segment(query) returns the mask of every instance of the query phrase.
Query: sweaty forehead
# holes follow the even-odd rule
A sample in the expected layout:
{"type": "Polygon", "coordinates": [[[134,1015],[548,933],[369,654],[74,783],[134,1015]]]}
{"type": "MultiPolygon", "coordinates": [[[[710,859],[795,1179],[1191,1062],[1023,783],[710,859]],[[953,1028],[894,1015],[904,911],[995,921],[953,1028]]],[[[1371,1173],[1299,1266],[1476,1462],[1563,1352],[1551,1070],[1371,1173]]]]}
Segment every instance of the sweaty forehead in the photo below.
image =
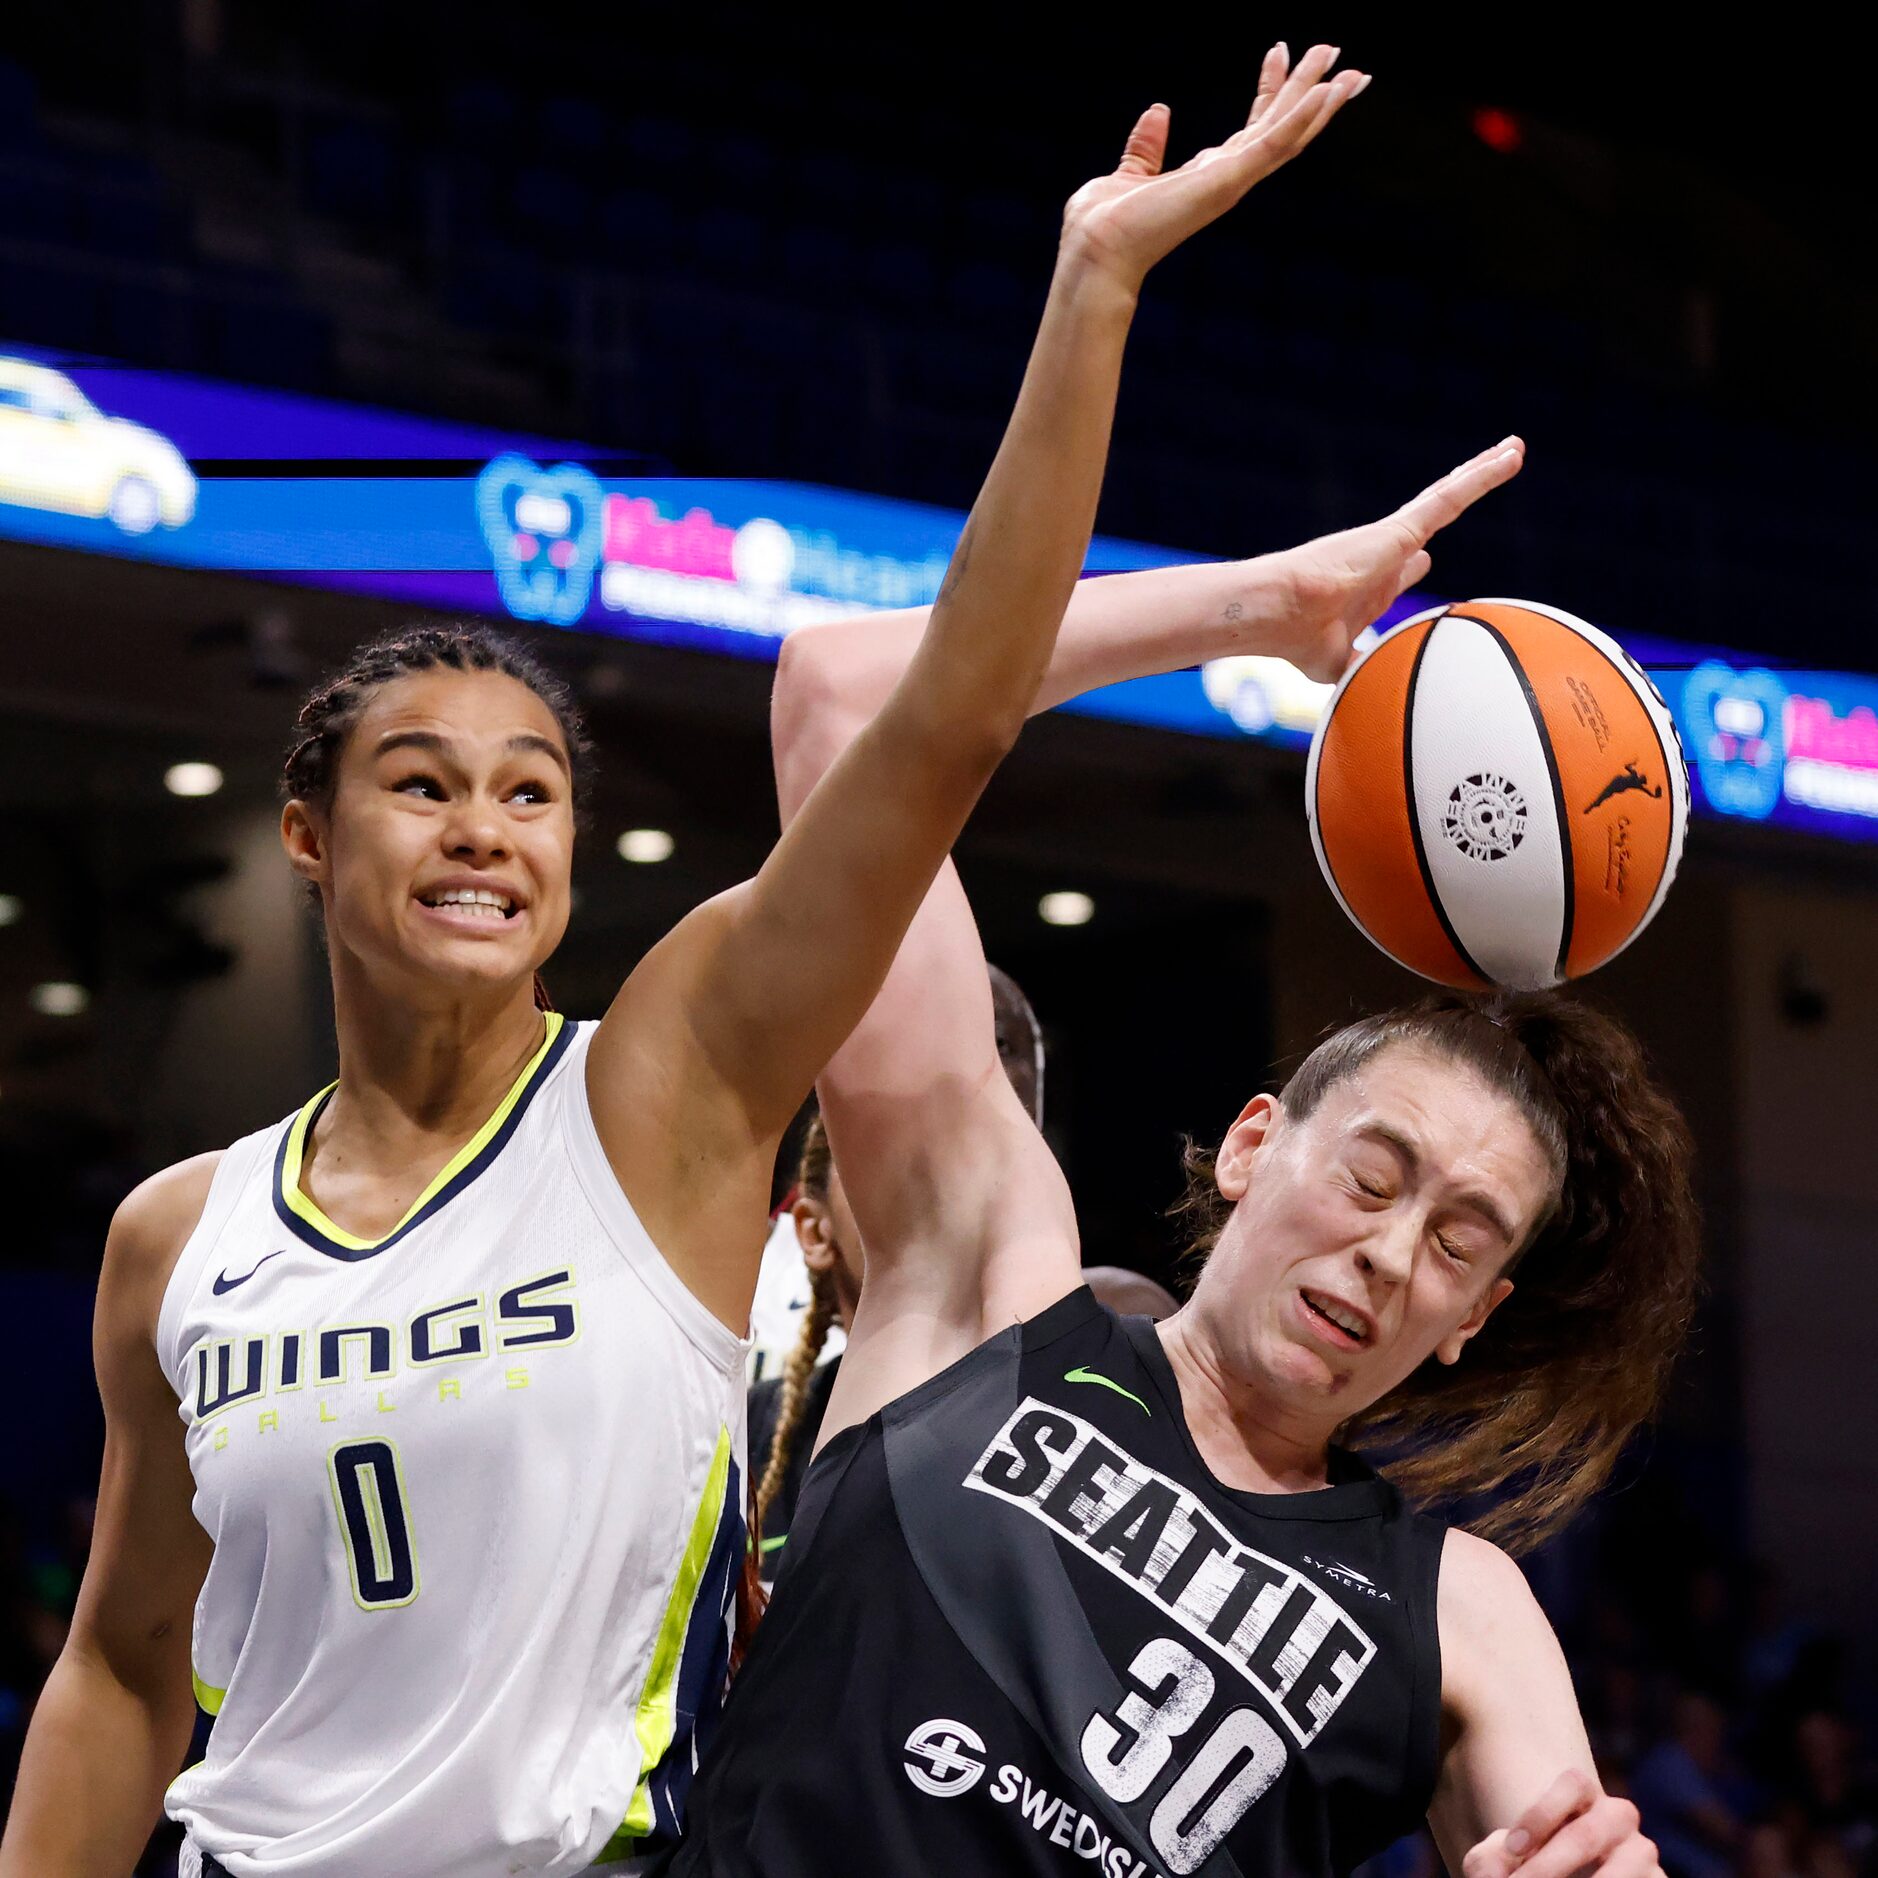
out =
{"type": "Polygon", "coordinates": [[[353,741],[368,755],[384,737],[400,731],[422,731],[454,742],[503,744],[516,735],[545,736],[561,748],[566,741],[551,709],[529,686],[503,672],[439,669],[408,674],[386,683],[370,694],[357,722],[353,741]]]}

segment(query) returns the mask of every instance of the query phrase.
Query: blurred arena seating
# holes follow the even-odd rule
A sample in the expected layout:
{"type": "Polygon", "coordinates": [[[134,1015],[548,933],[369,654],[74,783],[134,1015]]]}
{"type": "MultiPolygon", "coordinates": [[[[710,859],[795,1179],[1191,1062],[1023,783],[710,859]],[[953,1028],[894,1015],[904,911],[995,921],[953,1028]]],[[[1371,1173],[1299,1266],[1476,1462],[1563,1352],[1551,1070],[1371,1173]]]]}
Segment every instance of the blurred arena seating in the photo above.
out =
{"type": "MultiPolygon", "coordinates": [[[[780,474],[944,502],[967,500],[995,442],[1042,293],[1058,197],[1075,178],[1056,127],[1074,114],[1060,99],[1032,127],[1000,122],[989,153],[962,164],[938,98],[852,100],[852,121],[827,126],[733,34],[708,51],[714,116],[686,112],[704,55],[647,54],[621,108],[537,78],[535,67],[470,69],[449,44],[417,84],[341,51],[364,27],[347,7],[292,55],[267,37],[198,56],[143,123],[111,123],[39,96],[26,73],[0,66],[0,330],[17,337],[632,443],[697,474],[780,474]]],[[[1134,341],[1106,518],[1119,531],[1219,552],[1241,552],[1359,520],[1511,427],[1535,439],[1531,499],[1515,521],[1479,520],[1479,560],[1509,588],[1575,596],[1587,613],[1690,637],[1751,644],[1768,608],[1826,638],[1874,584],[1857,544],[1861,475],[1848,443],[1728,409],[1713,330],[1753,309],[1717,308],[1689,259],[1591,247],[1567,261],[1598,277],[1549,295],[1488,284],[1463,218],[1416,212],[1372,180],[1327,164],[1261,200],[1254,237],[1203,244],[1155,282],[1134,341]],[[1593,315],[1607,289],[1625,310],[1603,325],[1593,315]]],[[[1483,187],[1480,214],[1577,218],[1553,177],[1483,187]]]]}

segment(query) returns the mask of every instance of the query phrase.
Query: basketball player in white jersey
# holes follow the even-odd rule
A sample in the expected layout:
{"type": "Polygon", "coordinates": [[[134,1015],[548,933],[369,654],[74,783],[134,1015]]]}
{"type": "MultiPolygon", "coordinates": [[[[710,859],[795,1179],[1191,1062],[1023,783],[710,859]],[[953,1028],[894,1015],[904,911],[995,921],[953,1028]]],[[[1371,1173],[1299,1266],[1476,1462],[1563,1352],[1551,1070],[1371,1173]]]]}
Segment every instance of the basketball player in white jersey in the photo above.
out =
{"type": "Polygon", "coordinates": [[[0,1878],[119,1878],[130,1871],[188,1742],[197,1700],[217,1716],[206,1758],[168,1789],[188,1835],[185,1871],[245,1878],[493,1878],[632,1865],[672,1827],[725,1676],[728,1588],[742,1559],[743,1343],[776,1144],[821,1067],[869,1004],[970,807],[1023,724],[1088,546],[1126,333],[1147,270],[1310,141],[1365,81],[1316,47],[1292,73],[1268,61],[1256,122],[1165,175],[1166,110],[1144,113],[1117,169],[1071,199],[1040,331],[1010,425],[905,679],[752,880],[697,909],[637,965],[602,1022],[572,1026],[540,1007],[537,973],[566,927],[580,737],[566,696],[517,650],[480,632],[421,628],[371,648],[303,711],[282,827],[290,865],[318,898],[330,953],[341,1072],[336,1085],[275,1126],[153,1178],[119,1209],[102,1271],[95,1346],[108,1431],[92,1557],[67,1645],[38,1704],[0,1857],[0,1878]]]}

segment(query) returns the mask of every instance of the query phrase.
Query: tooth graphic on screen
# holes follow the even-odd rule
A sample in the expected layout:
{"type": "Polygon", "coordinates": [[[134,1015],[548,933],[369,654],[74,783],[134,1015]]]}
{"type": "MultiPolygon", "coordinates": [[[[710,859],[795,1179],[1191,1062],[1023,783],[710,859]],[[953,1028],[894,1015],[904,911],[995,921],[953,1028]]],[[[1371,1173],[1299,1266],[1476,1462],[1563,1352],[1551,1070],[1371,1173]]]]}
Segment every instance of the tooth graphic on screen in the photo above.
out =
{"type": "Polygon", "coordinates": [[[1716,809],[1757,820],[1769,816],[1779,801],[1785,765],[1785,711],[1789,693],[1775,674],[1762,668],[1740,671],[1717,659],[1700,662],[1689,674],[1683,691],[1683,707],[1690,731],[1691,751],[1704,792],[1716,809]]]}
{"type": "Polygon", "coordinates": [[[479,475],[476,492],[478,512],[503,603],[515,617],[561,625],[573,625],[585,613],[601,558],[604,534],[604,492],[591,471],[571,462],[544,469],[520,454],[496,457],[479,475]]]}

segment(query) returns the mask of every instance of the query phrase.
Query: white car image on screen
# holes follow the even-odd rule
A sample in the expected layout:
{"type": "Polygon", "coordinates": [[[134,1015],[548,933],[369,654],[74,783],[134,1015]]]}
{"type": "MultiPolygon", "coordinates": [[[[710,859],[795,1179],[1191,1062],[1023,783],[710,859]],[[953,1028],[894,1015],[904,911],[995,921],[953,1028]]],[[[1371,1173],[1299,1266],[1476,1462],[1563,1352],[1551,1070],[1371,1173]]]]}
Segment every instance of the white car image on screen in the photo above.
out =
{"type": "Polygon", "coordinates": [[[143,535],[159,524],[180,528],[196,511],[197,481],[184,457],[167,438],[139,424],[101,413],[65,374],[23,359],[0,357],[0,502],[89,517],[108,518],[126,535],[143,535]]]}

